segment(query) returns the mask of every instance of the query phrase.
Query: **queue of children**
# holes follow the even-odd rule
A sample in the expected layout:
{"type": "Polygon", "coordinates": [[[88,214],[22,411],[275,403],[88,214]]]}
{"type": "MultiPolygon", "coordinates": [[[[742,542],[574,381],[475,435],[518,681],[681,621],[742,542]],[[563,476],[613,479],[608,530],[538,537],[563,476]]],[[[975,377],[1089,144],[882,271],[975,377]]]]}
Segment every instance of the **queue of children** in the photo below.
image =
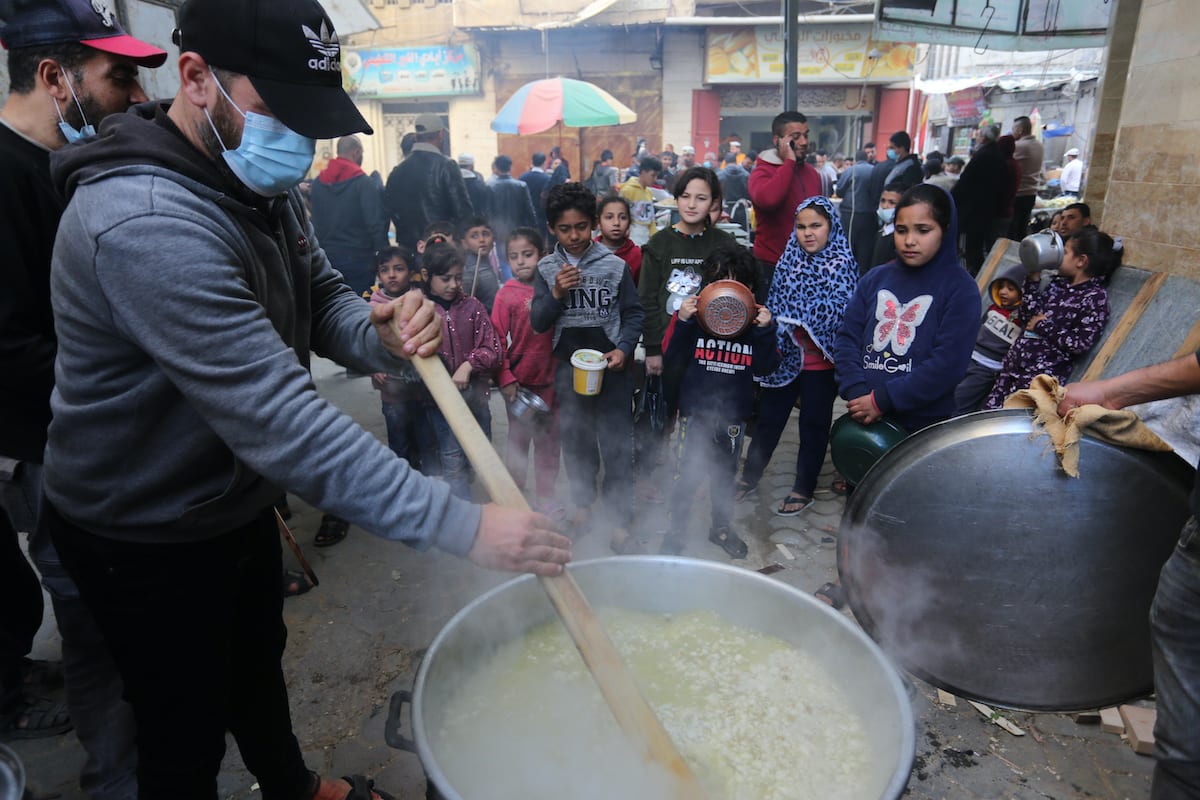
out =
{"type": "MultiPolygon", "coordinates": [[[[533,419],[509,411],[505,462],[520,488],[527,485],[532,447],[534,507],[554,517],[569,517],[554,488],[564,461],[570,490],[569,528],[578,536],[597,523],[611,532],[610,548],[621,554],[645,552],[644,540],[635,529],[633,498],[668,501],[672,521],[659,551],[681,553],[696,494],[706,483],[711,504],[710,540],[733,558],[745,557],[749,547],[731,525],[733,505],[753,495],[794,407],[798,406],[800,439],[794,482],[774,513],[790,517],[810,507],[828,443],[834,401],[840,393],[852,418],[867,426],[886,418],[910,432],[958,414],[997,405],[1041,371],[1065,380],[1072,362],[1096,343],[1108,318],[1105,281],[1120,262],[1120,243],[1090,228],[1068,237],[1063,266],[1045,289],[1018,264],[1005,268],[992,281],[981,320],[977,287],[958,259],[956,210],[949,194],[937,186],[886,187],[880,204],[878,252],[895,254],[868,266],[856,263],[834,206],[822,196],[807,198],[796,208],[793,231],[753,325],[734,342],[719,348],[698,324],[696,294],[680,302],[667,287],[673,273],[696,271],[699,289],[718,279],[736,280],[761,294],[753,257],[715,225],[712,211],[721,207],[721,184],[711,169],[692,166],[674,182],[679,220],[639,247],[630,235],[636,221],[629,199],[616,194],[598,198],[580,183],[561,184],[548,193],[545,206],[550,242],[533,228],[519,228],[497,243],[485,219],[473,218],[456,230],[446,223],[431,223],[413,254],[395,247],[381,253],[373,302],[387,302],[418,283],[436,303],[445,328],[441,356],[480,424],[490,437],[489,388],[494,382],[509,405],[522,393],[540,400],[546,411],[533,419]],[[645,374],[661,375],[677,451],[657,478],[654,458],[634,469],[633,354],[639,340],[645,345],[645,374]],[[596,395],[576,392],[572,356],[592,350],[602,362],[604,378],[596,395]],[[740,478],[737,474],[748,426],[755,425],[740,478]]],[[[458,495],[470,494],[471,469],[450,428],[411,369],[395,375],[375,374],[391,448],[428,473],[441,475],[458,495]]]]}

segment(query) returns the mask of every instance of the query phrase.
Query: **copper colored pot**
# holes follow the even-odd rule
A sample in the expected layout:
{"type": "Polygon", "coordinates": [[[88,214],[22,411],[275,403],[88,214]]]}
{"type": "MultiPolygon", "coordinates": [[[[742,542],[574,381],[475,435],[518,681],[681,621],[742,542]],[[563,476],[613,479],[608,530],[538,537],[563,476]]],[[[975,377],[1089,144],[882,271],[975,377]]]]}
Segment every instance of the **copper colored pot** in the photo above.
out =
{"type": "Polygon", "coordinates": [[[752,325],[757,311],[757,307],[753,293],[742,283],[731,279],[716,280],[704,288],[698,296],[697,317],[700,326],[706,333],[720,338],[731,339],[739,337],[752,325]]]}

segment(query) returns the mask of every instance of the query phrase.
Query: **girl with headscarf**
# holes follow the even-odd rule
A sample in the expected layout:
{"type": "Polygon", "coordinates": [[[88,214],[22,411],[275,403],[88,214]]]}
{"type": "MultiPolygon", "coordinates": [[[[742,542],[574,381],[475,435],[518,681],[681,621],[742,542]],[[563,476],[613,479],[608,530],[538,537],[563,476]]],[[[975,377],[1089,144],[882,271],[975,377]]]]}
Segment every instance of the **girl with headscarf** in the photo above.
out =
{"type": "Polygon", "coordinates": [[[800,442],[793,487],[775,511],[779,516],[794,516],[810,506],[828,442],[834,402],[837,395],[833,358],[836,335],[858,280],[858,267],[834,205],[822,196],[809,197],[797,206],[793,232],[776,267],[766,303],[778,322],[778,342],[783,361],[775,372],[761,380],[762,390],[754,435],[736,492],[739,500],[754,492],[798,398],[803,398],[799,415],[800,442]]]}

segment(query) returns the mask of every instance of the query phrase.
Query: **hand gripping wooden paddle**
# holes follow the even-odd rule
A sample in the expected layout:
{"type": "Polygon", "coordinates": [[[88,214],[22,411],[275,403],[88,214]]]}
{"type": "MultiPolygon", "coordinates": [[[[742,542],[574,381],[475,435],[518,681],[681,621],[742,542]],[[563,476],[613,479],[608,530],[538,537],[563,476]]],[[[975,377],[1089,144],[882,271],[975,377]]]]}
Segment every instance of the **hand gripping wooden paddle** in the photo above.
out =
{"type": "MultiPolygon", "coordinates": [[[[559,576],[538,578],[601,691],[619,725],[648,759],[675,777],[673,796],[676,800],[704,800],[706,795],[638,688],[631,674],[570,573],[566,570],[559,576]]],[[[529,511],[530,506],[470,411],[439,357],[413,356],[412,362],[493,500],[501,506],[529,511]]]]}

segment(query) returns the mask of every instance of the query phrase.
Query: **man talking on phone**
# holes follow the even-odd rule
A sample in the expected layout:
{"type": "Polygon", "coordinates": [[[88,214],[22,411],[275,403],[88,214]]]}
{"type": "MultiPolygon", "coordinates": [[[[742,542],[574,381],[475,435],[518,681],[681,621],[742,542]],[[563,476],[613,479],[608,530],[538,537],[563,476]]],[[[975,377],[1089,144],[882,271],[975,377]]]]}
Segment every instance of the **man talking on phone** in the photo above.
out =
{"type": "Polygon", "coordinates": [[[776,264],[786,246],[794,226],[794,215],[797,207],[805,198],[821,194],[821,178],[815,168],[805,162],[809,141],[809,127],[805,115],[796,111],[784,111],[772,120],[772,134],[775,150],[763,150],[749,179],[748,192],[756,214],[756,231],[753,251],[760,270],[760,278],[756,298],[759,303],[765,302],[776,264]]]}

